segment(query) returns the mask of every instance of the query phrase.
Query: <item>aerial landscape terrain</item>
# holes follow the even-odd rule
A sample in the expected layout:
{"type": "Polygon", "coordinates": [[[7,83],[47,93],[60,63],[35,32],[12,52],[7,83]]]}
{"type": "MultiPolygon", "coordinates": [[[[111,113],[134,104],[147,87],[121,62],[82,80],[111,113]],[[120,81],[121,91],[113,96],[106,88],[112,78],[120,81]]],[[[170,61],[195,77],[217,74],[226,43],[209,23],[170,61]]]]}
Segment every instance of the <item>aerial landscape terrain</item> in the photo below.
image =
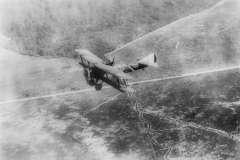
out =
{"type": "Polygon", "coordinates": [[[0,140],[0,160],[40,160],[44,159],[55,160],[155,160],[161,159],[180,160],[240,160],[240,9],[240,0],[134,0],[55,0],[0,0],[0,140]],[[110,87],[100,91],[90,90],[83,76],[83,71],[74,49],[85,48],[102,58],[114,58],[116,64],[129,64],[151,53],[155,53],[157,57],[158,68],[147,68],[130,75],[135,78],[129,82],[145,82],[132,85],[136,91],[134,95],[130,96],[110,87]]]}

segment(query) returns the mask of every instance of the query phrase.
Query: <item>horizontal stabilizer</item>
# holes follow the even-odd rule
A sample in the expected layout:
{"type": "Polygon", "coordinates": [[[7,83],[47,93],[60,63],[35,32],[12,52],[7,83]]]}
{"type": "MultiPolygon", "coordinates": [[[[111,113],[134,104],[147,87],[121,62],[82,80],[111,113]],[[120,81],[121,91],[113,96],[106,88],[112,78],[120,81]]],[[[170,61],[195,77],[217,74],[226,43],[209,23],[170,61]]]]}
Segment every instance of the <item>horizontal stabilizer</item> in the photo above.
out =
{"type": "Polygon", "coordinates": [[[155,67],[158,67],[157,60],[157,58],[155,54],[153,53],[149,55],[148,55],[145,57],[139,60],[138,63],[143,65],[155,67]]]}

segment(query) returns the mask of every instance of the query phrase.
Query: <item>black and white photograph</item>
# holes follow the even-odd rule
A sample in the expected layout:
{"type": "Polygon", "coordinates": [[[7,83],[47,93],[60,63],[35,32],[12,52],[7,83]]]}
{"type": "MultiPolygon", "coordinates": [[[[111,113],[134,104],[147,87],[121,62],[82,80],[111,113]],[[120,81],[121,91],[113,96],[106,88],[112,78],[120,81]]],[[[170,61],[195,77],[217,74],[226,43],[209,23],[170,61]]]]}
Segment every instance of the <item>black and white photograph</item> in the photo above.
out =
{"type": "Polygon", "coordinates": [[[240,0],[0,0],[0,160],[240,160],[240,0]]]}

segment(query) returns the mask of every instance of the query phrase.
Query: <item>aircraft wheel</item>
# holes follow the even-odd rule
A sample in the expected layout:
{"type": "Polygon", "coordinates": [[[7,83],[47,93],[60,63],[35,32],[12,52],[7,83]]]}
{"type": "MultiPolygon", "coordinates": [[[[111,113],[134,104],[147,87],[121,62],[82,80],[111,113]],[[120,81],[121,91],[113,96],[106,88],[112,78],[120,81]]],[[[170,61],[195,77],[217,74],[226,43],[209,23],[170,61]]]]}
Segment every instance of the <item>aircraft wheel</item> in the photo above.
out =
{"type": "Polygon", "coordinates": [[[87,69],[85,69],[84,72],[84,76],[86,79],[87,83],[91,86],[93,86],[95,84],[95,80],[94,79],[91,71],[87,69]]]}
{"type": "Polygon", "coordinates": [[[83,73],[85,78],[88,78],[88,73],[87,68],[86,70],[85,68],[83,73]]]}
{"type": "Polygon", "coordinates": [[[101,90],[103,85],[102,83],[97,83],[95,86],[96,91],[97,90],[101,90]]]}
{"type": "Polygon", "coordinates": [[[91,79],[86,82],[91,86],[93,86],[95,84],[93,80],[92,81],[91,79]]]}

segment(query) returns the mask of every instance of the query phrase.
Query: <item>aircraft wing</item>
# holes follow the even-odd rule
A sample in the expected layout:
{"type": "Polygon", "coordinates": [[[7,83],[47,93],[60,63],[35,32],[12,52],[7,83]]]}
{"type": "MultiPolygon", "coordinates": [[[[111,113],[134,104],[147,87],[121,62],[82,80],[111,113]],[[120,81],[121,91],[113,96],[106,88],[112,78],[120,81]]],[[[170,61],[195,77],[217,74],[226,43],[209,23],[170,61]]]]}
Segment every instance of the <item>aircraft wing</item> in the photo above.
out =
{"type": "Polygon", "coordinates": [[[120,70],[111,66],[105,65],[106,64],[97,63],[93,65],[95,65],[95,68],[96,66],[99,70],[100,69],[106,72],[121,78],[128,79],[132,79],[132,77],[130,75],[126,74],[120,70]]]}
{"type": "Polygon", "coordinates": [[[78,49],[74,50],[78,53],[78,55],[82,57],[91,63],[104,63],[104,61],[100,58],[96,56],[96,55],[89,51],[85,49],[78,49]]]}

